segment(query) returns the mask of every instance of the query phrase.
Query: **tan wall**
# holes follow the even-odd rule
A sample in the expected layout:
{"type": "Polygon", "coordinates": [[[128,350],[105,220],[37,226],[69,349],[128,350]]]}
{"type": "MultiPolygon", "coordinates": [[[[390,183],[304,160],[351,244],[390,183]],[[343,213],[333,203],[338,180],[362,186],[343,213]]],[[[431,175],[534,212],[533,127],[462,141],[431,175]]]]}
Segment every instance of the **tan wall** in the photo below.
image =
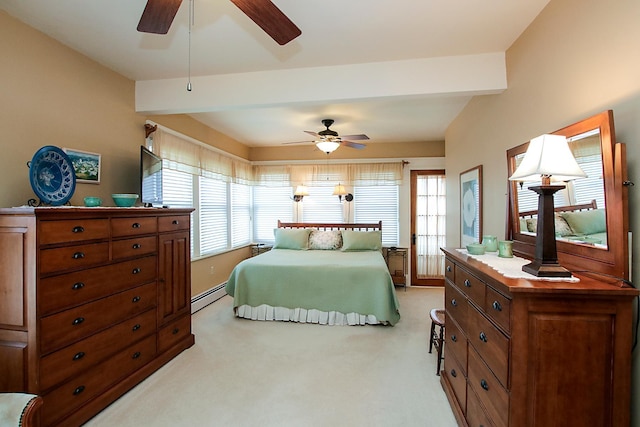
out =
{"type": "Polygon", "coordinates": [[[108,69],[35,30],[0,12],[0,55],[4,58],[0,71],[0,91],[2,98],[0,105],[0,122],[2,155],[0,155],[0,206],[4,207],[21,205],[35,196],[29,184],[27,163],[41,146],[52,145],[102,153],[101,185],[78,184],[70,203],[81,206],[86,195],[99,196],[111,204],[110,194],[122,192],[138,192],[139,144],[144,141],[143,118],[134,113],[134,82],[108,69]]]}
{"type": "MultiPolygon", "coordinates": [[[[0,207],[20,206],[35,196],[29,184],[27,163],[38,149],[46,144],[100,153],[102,157],[101,184],[77,184],[71,204],[82,205],[84,196],[93,195],[103,198],[105,205],[113,205],[110,194],[122,192],[139,193],[139,146],[144,143],[144,117],[135,113],[134,94],[134,82],[112,71],[9,16],[3,10],[0,14],[0,55],[5,59],[0,70],[0,127],[2,131],[0,163],[0,207]]],[[[192,262],[192,294],[196,295],[226,280],[232,268],[249,254],[249,248],[192,262]]],[[[165,116],[149,118],[159,123],[241,157],[248,158],[248,148],[186,116],[165,116]]]]}
{"type": "MultiPolygon", "coordinates": [[[[342,148],[330,154],[330,159],[360,159],[364,157],[368,159],[401,158],[440,157],[445,157],[445,146],[444,141],[433,141],[398,143],[368,143],[364,141],[367,145],[365,150],[342,148]]],[[[315,147],[312,143],[304,144],[289,145],[282,147],[254,147],[250,149],[250,160],[255,161],[300,160],[325,160],[327,155],[315,147]]]]}
{"type": "MultiPolygon", "coordinates": [[[[446,169],[449,177],[447,210],[450,214],[447,230],[447,245],[459,246],[459,173],[479,164],[483,164],[484,192],[484,228],[486,233],[504,235],[506,216],[507,165],[506,150],[543,133],[552,131],[610,108],[614,111],[617,140],[627,143],[629,178],[639,184],[638,163],[640,156],[640,59],[638,54],[640,3],[636,0],[605,2],[598,0],[553,0],[507,52],[508,89],[499,95],[474,98],[449,128],[446,135],[446,169]]],[[[634,357],[632,425],[640,425],[640,357],[637,350],[634,357]]],[[[630,193],[630,218],[632,230],[640,230],[640,216],[636,213],[640,205],[640,193],[632,189],[630,193]]],[[[634,239],[633,253],[640,251],[639,239],[634,239]]],[[[634,271],[640,270],[634,255],[634,271]]]]}

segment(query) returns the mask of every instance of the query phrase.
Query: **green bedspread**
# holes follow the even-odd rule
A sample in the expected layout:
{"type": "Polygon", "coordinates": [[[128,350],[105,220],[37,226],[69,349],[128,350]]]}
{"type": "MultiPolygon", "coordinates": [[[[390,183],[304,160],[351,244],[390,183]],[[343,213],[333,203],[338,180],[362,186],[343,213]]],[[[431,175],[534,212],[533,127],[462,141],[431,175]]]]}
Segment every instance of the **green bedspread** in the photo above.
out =
{"type": "Polygon", "coordinates": [[[302,250],[275,249],[239,263],[232,272],[226,285],[226,292],[234,298],[234,308],[244,305],[255,307],[265,304],[276,307],[315,309],[322,311],[337,311],[345,314],[354,313],[373,315],[380,321],[394,325],[400,319],[399,308],[393,283],[381,253],[377,251],[347,252],[336,250],[302,250]]]}

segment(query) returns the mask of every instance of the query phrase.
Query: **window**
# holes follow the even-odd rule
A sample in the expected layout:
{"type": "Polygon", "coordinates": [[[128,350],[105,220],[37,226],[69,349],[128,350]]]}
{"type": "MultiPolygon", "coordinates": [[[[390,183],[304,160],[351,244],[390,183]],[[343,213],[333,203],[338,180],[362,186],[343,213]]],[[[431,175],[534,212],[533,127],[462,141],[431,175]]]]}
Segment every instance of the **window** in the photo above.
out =
{"type": "MultiPolygon", "coordinates": [[[[193,176],[190,174],[169,169],[163,169],[162,180],[162,189],[163,203],[169,207],[182,208],[190,208],[195,207],[193,193],[193,176]]],[[[191,255],[194,256],[195,237],[194,232],[196,225],[194,213],[191,213],[191,220],[192,224],[191,231],[191,255]]]]}
{"type": "Polygon", "coordinates": [[[211,178],[196,176],[190,174],[169,169],[163,169],[163,193],[164,203],[171,207],[195,208],[192,218],[191,237],[191,256],[195,258],[217,253],[230,249],[247,245],[251,242],[251,187],[246,185],[232,184],[211,178]]]}
{"type": "Polygon", "coordinates": [[[232,220],[231,235],[231,247],[238,247],[250,244],[252,239],[251,226],[251,211],[252,205],[251,186],[237,184],[231,183],[231,216],[232,220]]]}
{"type": "Polygon", "coordinates": [[[205,255],[222,251],[230,247],[228,235],[228,200],[227,185],[225,182],[205,177],[199,177],[199,207],[200,243],[198,255],[205,255]]]}
{"type": "Polygon", "coordinates": [[[384,246],[398,246],[399,240],[399,192],[397,184],[382,186],[358,186],[354,188],[354,199],[352,203],[354,211],[354,222],[359,223],[374,223],[382,219],[382,242],[384,246]]]}
{"type": "Polygon", "coordinates": [[[320,187],[308,187],[309,195],[304,198],[299,207],[302,213],[301,222],[322,223],[340,223],[344,221],[343,216],[343,206],[338,197],[333,195],[333,187],[325,186],[320,187]]]}
{"type": "Polygon", "coordinates": [[[291,187],[275,187],[255,186],[252,188],[253,196],[253,213],[254,217],[253,226],[253,240],[257,242],[274,242],[274,230],[277,226],[278,219],[284,222],[292,222],[294,209],[297,205],[292,199],[293,191],[291,187]]]}

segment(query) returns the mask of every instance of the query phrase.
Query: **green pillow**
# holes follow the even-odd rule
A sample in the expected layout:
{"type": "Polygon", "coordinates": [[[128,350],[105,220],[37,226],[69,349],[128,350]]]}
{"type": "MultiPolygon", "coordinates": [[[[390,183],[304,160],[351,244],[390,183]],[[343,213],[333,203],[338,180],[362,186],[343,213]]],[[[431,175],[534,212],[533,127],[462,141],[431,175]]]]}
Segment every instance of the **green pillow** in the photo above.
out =
{"type": "Polygon", "coordinates": [[[274,229],[275,241],[273,248],[276,249],[285,249],[308,250],[308,240],[311,229],[291,229],[277,228],[274,229]]]}
{"type": "Polygon", "coordinates": [[[572,212],[564,212],[560,214],[566,221],[576,235],[587,235],[606,232],[606,218],[604,209],[597,209],[593,210],[572,212]]]}
{"type": "Polygon", "coordinates": [[[382,245],[381,240],[381,231],[360,231],[344,230],[342,233],[343,242],[342,251],[358,251],[381,250],[382,245]]]}

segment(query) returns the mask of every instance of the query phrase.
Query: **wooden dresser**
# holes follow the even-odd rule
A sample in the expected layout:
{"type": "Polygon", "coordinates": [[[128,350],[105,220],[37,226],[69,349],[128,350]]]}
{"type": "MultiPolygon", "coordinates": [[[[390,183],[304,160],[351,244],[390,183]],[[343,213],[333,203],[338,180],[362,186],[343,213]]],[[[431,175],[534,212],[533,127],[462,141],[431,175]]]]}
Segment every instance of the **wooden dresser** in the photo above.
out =
{"type": "Polygon", "coordinates": [[[45,426],[76,426],[83,423],[185,349],[195,344],[191,329],[190,298],[190,209],[45,207],[0,209],[0,368],[0,391],[21,391],[41,395],[45,401],[40,411],[40,425],[45,426]]]}
{"type": "Polygon", "coordinates": [[[506,427],[549,426],[567,427],[630,426],[631,351],[633,336],[633,299],[638,293],[636,289],[611,281],[580,276],[580,282],[555,282],[506,278],[488,266],[454,249],[443,249],[446,256],[445,304],[446,310],[446,331],[444,368],[441,374],[441,382],[460,426],[506,427]]]}

